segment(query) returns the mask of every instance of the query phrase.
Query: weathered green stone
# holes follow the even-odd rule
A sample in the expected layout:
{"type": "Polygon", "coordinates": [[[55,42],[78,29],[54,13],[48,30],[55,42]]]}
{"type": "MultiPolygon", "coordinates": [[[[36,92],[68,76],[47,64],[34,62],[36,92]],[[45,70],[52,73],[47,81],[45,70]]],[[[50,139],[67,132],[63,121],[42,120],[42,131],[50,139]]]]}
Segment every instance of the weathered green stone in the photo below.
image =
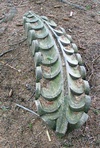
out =
{"type": "Polygon", "coordinates": [[[35,96],[36,101],[40,96],[41,92],[41,84],[40,83],[36,83],[36,87],[35,96]]]}
{"type": "Polygon", "coordinates": [[[78,52],[78,47],[74,44],[71,36],[67,34],[66,33],[65,29],[60,27],[59,29],[56,28],[57,24],[53,21],[44,16],[41,17],[37,15],[34,12],[30,11],[29,12],[25,14],[23,18],[23,22],[25,30],[27,37],[28,44],[34,58],[36,77],[36,85],[35,102],[37,109],[37,111],[40,116],[49,126],[51,128],[59,135],[62,136],[66,134],[66,132],[72,131],[73,129],[78,128],[82,125],[87,121],[88,117],[87,113],[89,109],[91,101],[91,99],[89,95],[89,90],[90,90],[88,82],[85,80],[86,76],[86,71],[83,65],[83,62],[80,54],[76,53],[78,52]]]}
{"type": "Polygon", "coordinates": [[[37,67],[36,68],[36,82],[39,82],[42,78],[42,70],[40,66],[39,66],[37,67]]]}

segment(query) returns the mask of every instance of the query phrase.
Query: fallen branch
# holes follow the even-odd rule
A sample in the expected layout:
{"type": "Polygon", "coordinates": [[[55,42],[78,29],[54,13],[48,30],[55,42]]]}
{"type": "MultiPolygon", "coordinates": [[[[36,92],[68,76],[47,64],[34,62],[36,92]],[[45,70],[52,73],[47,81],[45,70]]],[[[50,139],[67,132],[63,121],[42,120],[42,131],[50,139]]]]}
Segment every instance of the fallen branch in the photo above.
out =
{"type": "Polygon", "coordinates": [[[0,58],[1,57],[6,54],[14,50],[15,49],[10,49],[0,54],[0,58]]]}
{"type": "Polygon", "coordinates": [[[86,8],[77,4],[74,4],[65,0],[59,0],[62,2],[72,6],[78,9],[86,11],[86,8]]]}
{"type": "Polygon", "coordinates": [[[21,105],[17,104],[15,105],[27,111],[32,113],[38,117],[40,116],[35,112],[21,105]]]}
{"type": "MultiPolygon", "coordinates": [[[[12,46],[20,44],[24,42],[25,40],[26,42],[26,38],[23,39],[13,44],[9,44],[9,46],[12,46]]],[[[14,48],[10,49],[0,54],[0,58],[1,57],[6,54],[14,50],[14,48]]]]}

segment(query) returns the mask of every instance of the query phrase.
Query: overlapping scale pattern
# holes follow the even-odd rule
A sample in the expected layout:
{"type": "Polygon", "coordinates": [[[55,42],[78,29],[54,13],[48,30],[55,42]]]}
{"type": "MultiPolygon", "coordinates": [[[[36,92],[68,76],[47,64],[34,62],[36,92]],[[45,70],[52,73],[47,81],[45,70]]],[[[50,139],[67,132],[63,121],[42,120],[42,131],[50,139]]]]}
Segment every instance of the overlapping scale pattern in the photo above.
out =
{"type": "Polygon", "coordinates": [[[24,22],[24,26],[27,37],[29,47],[33,55],[35,64],[36,78],[36,91],[35,98],[36,98],[35,102],[37,107],[37,111],[38,113],[44,121],[60,135],[64,135],[65,134],[67,130],[72,130],[73,128],[77,128],[84,124],[88,118],[88,117],[87,113],[90,105],[91,100],[89,94],[89,85],[87,81],[85,79],[86,75],[86,71],[81,57],[79,53],[77,53],[78,51],[77,45],[73,43],[72,40],[71,36],[66,34],[65,30],[62,28],[58,28],[55,22],[50,20],[46,17],[45,16],[41,16],[41,17],[30,11],[29,12],[25,14],[23,18],[24,22]]]}

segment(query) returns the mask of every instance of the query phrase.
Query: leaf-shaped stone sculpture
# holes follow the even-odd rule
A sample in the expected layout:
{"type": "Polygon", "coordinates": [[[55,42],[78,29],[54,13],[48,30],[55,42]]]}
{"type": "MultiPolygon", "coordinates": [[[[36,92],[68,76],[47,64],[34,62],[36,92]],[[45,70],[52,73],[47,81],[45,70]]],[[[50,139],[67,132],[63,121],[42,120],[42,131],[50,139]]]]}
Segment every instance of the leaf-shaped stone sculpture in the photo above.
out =
{"type": "Polygon", "coordinates": [[[29,12],[25,14],[23,18],[25,31],[27,36],[28,44],[34,58],[36,75],[36,87],[35,102],[37,107],[37,111],[40,116],[51,128],[55,130],[57,134],[64,135],[69,129],[69,131],[75,128],[78,128],[87,121],[88,117],[87,113],[90,105],[91,100],[89,94],[89,85],[87,81],[85,79],[86,75],[86,71],[83,65],[82,59],[80,55],[80,54],[77,53],[78,51],[77,45],[73,43],[72,40],[71,36],[66,34],[65,30],[62,28],[58,28],[55,22],[54,22],[50,20],[46,17],[45,16],[41,16],[41,17],[30,11],[29,12]]]}

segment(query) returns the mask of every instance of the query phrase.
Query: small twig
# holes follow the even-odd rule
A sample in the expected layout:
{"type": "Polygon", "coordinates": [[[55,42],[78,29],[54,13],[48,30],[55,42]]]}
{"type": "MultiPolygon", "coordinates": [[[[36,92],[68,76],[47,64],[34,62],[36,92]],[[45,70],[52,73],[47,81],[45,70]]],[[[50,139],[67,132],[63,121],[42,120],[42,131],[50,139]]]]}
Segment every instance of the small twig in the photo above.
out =
{"type": "Polygon", "coordinates": [[[19,69],[17,69],[8,64],[3,62],[2,60],[1,63],[11,68],[12,69],[17,70],[15,71],[21,72],[21,70],[19,69]]]}
{"type": "Polygon", "coordinates": [[[82,10],[86,10],[86,8],[82,6],[75,4],[72,3],[67,1],[68,0],[61,0],[61,2],[66,3],[69,5],[70,5],[78,9],[82,10]]]}
{"type": "Polygon", "coordinates": [[[13,94],[13,89],[10,89],[8,96],[11,97],[13,94]]]}
{"type": "Polygon", "coordinates": [[[69,18],[63,18],[64,21],[69,21],[69,18]]]}
{"type": "Polygon", "coordinates": [[[51,14],[50,14],[46,16],[49,17],[55,18],[55,16],[51,14]]]}
{"type": "Polygon", "coordinates": [[[29,97],[28,101],[32,99],[35,94],[36,90],[33,90],[32,86],[30,84],[26,84],[27,91],[28,89],[32,94],[30,98],[29,97]]]}
{"type": "Polygon", "coordinates": [[[24,42],[24,40],[25,42],[27,38],[25,38],[13,44],[9,44],[9,46],[12,46],[20,44],[24,42]]]}
{"type": "Polygon", "coordinates": [[[92,70],[91,75],[89,77],[88,81],[90,81],[94,73],[94,64],[96,61],[100,56],[100,55],[96,57],[92,62],[92,67],[91,65],[92,69],[91,67],[92,70]]]}
{"type": "Polygon", "coordinates": [[[0,19],[1,20],[5,17],[3,16],[1,16],[0,19]]]}
{"type": "Polygon", "coordinates": [[[51,138],[49,133],[47,129],[46,132],[49,142],[50,140],[51,142],[51,138]]]}
{"type": "MultiPolygon", "coordinates": [[[[10,49],[0,54],[0,58],[1,57],[6,54],[14,50],[15,49],[17,48],[13,48],[11,49],[10,49]]],[[[24,42],[24,40],[25,42],[27,38],[26,38],[22,39],[23,40],[16,42],[18,43],[10,44],[9,45],[9,46],[13,46],[24,42]]]]}
{"type": "Polygon", "coordinates": [[[15,105],[25,110],[30,112],[39,117],[39,115],[35,112],[21,105],[17,104],[15,105]]]}
{"type": "Polygon", "coordinates": [[[6,54],[14,50],[14,48],[12,49],[10,49],[0,54],[0,58],[1,57],[6,54]]]}
{"type": "Polygon", "coordinates": [[[42,131],[37,134],[36,137],[37,139],[38,137],[39,136],[44,132],[44,129],[46,129],[46,126],[44,126],[42,131]]]}
{"type": "Polygon", "coordinates": [[[60,8],[62,6],[60,5],[55,5],[54,8],[60,8]]]}
{"type": "Polygon", "coordinates": [[[35,91],[34,91],[30,98],[29,97],[28,101],[32,99],[35,94],[35,91]]]}
{"type": "Polygon", "coordinates": [[[93,63],[94,64],[97,59],[100,58],[100,55],[98,56],[92,61],[93,63]]]}
{"type": "Polygon", "coordinates": [[[34,3],[39,4],[41,4],[45,2],[45,0],[41,1],[39,0],[34,3]]]}
{"type": "Polygon", "coordinates": [[[71,18],[73,16],[73,12],[71,10],[70,15],[71,18]]]}

